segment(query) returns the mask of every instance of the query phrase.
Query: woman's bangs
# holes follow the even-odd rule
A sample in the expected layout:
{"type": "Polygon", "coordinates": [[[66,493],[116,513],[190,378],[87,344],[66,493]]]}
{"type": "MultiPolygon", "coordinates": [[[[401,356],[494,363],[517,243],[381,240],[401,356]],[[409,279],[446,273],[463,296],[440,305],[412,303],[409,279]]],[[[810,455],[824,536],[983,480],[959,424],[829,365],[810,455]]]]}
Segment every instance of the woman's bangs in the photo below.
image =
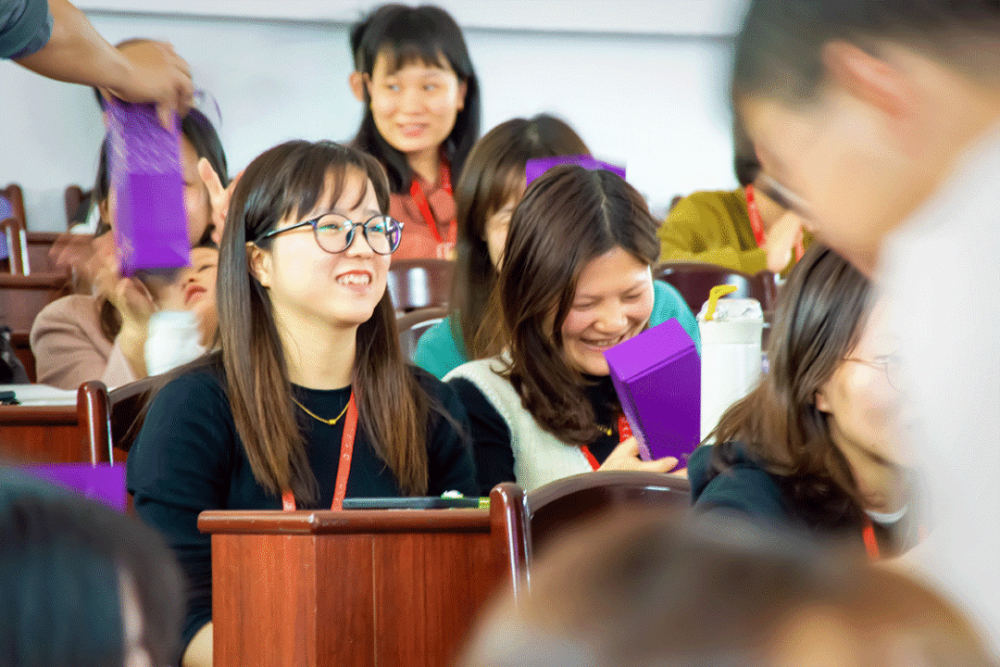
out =
{"type": "Polygon", "coordinates": [[[424,41],[413,39],[391,41],[379,46],[378,55],[386,59],[387,73],[391,75],[410,65],[424,66],[428,68],[447,69],[457,72],[453,64],[442,47],[437,43],[433,36],[424,41]]]}

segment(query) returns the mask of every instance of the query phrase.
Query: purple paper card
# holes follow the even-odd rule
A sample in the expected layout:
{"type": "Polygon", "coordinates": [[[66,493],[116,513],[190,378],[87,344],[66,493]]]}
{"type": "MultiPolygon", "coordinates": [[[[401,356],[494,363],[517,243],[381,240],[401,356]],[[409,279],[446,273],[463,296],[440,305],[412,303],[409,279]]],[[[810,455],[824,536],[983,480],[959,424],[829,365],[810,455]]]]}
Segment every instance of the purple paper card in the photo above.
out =
{"type": "Polygon", "coordinates": [[[597,170],[602,169],[611,171],[625,180],[626,174],[625,168],[598,160],[588,155],[575,155],[571,156],[559,156],[529,159],[526,163],[526,187],[549,169],[558,165],[569,164],[577,165],[589,170],[597,170]]]}
{"type": "Polygon", "coordinates": [[[130,276],[139,270],[183,267],[191,264],[184,197],[184,180],[181,166],[179,125],[176,121],[170,130],[164,129],[153,105],[131,104],[112,99],[105,105],[108,128],[108,157],[111,181],[116,191],[115,238],[121,257],[123,275],[130,276]]]}
{"type": "Polygon", "coordinates": [[[670,319],[604,352],[616,391],[627,419],[639,444],[640,454],[645,461],[668,456],[677,457],[680,462],[699,445],[700,413],[700,359],[694,342],[676,319],[670,319]]]}
{"type": "Polygon", "coordinates": [[[88,463],[68,463],[66,464],[43,464],[20,467],[26,474],[75,491],[86,497],[102,502],[123,513],[126,509],[125,465],[120,463],[92,465],[88,463]]]}

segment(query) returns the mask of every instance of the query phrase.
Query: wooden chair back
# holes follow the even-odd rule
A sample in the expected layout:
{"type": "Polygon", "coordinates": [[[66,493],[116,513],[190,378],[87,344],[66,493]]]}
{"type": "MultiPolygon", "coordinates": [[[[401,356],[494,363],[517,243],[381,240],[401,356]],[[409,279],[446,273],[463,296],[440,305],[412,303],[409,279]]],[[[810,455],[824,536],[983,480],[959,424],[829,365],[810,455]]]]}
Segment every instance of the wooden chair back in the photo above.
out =
{"type": "Polygon", "coordinates": [[[77,185],[69,185],[64,192],[64,201],[67,224],[67,229],[71,228],[74,224],[74,219],[80,211],[81,207],[85,206],[89,206],[93,191],[89,190],[85,191],[77,185]]]}
{"type": "Polygon", "coordinates": [[[401,315],[397,319],[397,328],[399,335],[401,348],[406,359],[412,361],[420,338],[429,328],[443,320],[449,313],[448,309],[441,307],[430,307],[417,309],[401,315]]]}
{"type": "Polygon", "coordinates": [[[153,389],[160,378],[155,377],[142,379],[116,388],[110,391],[109,395],[110,405],[110,418],[111,440],[116,462],[125,461],[138,432],[139,425],[138,420],[152,394],[153,389]]]}
{"type": "Polygon", "coordinates": [[[30,274],[30,264],[27,245],[27,235],[22,221],[14,216],[0,220],[0,233],[4,238],[7,251],[7,265],[9,274],[24,276],[30,274]]]}
{"type": "Polygon", "coordinates": [[[0,189],[0,197],[4,198],[8,203],[12,214],[4,217],[14,217],[20,220],[23,225],[27,227],[26,213],[23,201],[23,194],[19,185],[12,183],[0,189]]]}
{"type": "Polygon", "coordinates": [[[14,351],[27,373],[29,381],[33,383],[37,381],[37,376],[36,361],[30,346],[30,336],[28,331],[17,331],[11,333],[11,344],[14,351]]]}
{"type": "Polygon", "coordinates": [[[36,316],[49,303],[69,293],[70,285],[66,273],[38,273],[31,275],[16,275],[0,273],[0,326],[7,326],[15,333],[29,332],[36,316]]]}
{"type": "Polygon", "coordinates": [[[403,313],[420,308],[435,307],[447,308],[450,295],[453,262],[440,259],[409,259],[392,262],[387,277],[387,287],[392,298],[395,310],[399,313],[403,313]]]}
{"type": "Polygon", "coordinates": [[[654,278],[671,284],[679,291],[693,313],[697,315],[703,304],[708,299],[711,288],[717,285],[727,284],[737,286],[737,291],[728,296],[732,298],[753,298],[760,302],[763,311],[769,312],[774,309],[777,299],[777,287],[774,274],[767,271],[763,271],[753,275],[711,264],[698,262],[664,262],[654,269],[654,278]]]}
{"type": "Polygon", "coordinates": [[[597,471],[572,476],[558,480],[527,493],[516,483],[503,483],[494,488],[490,495],[491,528],[495,550],[517,596],[526,592],[530,586],[530,569],[533,558],[560,534],[606,513],[617,510],[660,507],[672,510],[687,508],[690,503],[690,484],[686,478],[656,473],[621,471],[597,471]]]}
{"type": "Polygon", "coordinates": [[[62,273],[69,275],[68,269],[57,267],[50,256],[50,251],[55,243],[62,234],[54,232],[33,232],[29,231],[26,235],[27,243],[27,256],[32,273],[62,273]]]}
{"type": "Polygon", "coordinates": [[[91,381],[79,386],[76,406],[42,406],[0,405],[0,454],[7,463],[88,463],[95,464],[112,462],[108,391],[100,381],[91,381]]]}

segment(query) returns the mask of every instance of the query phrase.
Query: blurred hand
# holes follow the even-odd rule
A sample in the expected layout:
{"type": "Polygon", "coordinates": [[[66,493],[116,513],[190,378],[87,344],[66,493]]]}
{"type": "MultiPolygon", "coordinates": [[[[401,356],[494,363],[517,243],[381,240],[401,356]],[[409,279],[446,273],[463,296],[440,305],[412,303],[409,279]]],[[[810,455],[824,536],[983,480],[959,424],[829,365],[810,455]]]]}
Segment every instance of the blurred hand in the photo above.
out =
{"type": "Polygon", "coordinates": [[[639,458],[639,452],[638,443],[635,437],[631,436],[619,444],[611,453],[599,469],[604,470],[630,470],[665,473],[677,467],[678,461],[675,457],[666,457],[652,461],[644,461],[639,458]]]}
{"type": "Polygon", "coordinates": [[[769,271],[779,274],[787,268],[792,259],[794,249],[798,243],[802,241],[803,235],[801,220],[795,213],[786,212],[776,221],[767,232],[767,239],[764,247],[767,253],[767,267],[769,271]]]}
{"type": "Polygon", "coordinates": [[[212,237],[215,244],[220,244],[232,194],[235,187],[244,172],[239,172],[226,188],[223,188],[220,178],[206,158],[200,158],[198,164],[198,172],[208,191],[211,209],[210,219],[214,227],[212,237]]]}
{"type": "Polygon", "coordinates": [[[116,255],[113,253],[101,252],[97,254],[88,262],[88,271],[93,277],[93,283],[98,293],[112,303],[120,312],[122,319],[122,333],[128,336],[144,339],[150,317],[157,309],[154,297],[142,282],[134,278],[123,277],[120,273],[120,267],[116,255]]]}
{"type": "Polygon", "coordinates": [[[172,113],[182,117],[186,115],[192,104],[194,89],[188,64],[174,52],[173,47],[168,43],[142,40],[122,46],[119,50],[129,66],[127,77],[120,85],[109,88],[109,92],[124,101],[138,103],[155,103],[160,120],[164,127],[170,129],[172,125],[172,113]]]}
{"type": "Polygon", "coordinates": [[[74,289],[76,293],[91,293],[96,274],[115,253],[113,235],[109,233],[97,238],[87,235],[66,233],[58,237],[49,251],[49,257],[57,267],[70,270],[73,275],[74,289]]]}

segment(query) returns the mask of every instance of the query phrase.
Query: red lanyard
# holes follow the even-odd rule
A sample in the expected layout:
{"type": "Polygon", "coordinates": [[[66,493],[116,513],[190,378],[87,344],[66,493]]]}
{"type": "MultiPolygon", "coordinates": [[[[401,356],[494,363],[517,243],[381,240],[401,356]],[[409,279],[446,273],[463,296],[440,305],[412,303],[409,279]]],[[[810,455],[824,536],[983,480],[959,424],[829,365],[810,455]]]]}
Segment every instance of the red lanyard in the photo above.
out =
{"type": "MultiPolygon", "coordinates": [[[[764,247],[766,243],[766,239],[761,215],[755,197],[755,192],[753,184],[745,186],[746,199],[749,218],[756,242],[758,247],[764,247]]],[[[796,262],[800,259],[804,253],[804,249],[803,242],[799,239],[794,250],[796,262]]]]}
{"type": "MultiPolygon", "coordinates": [[[[334,496],[331,506],[331,510],[342,510],[352,459],[354,442],[357,428],[358,416],[354,395],[352,390],[349,400],[342,436],[340,458],[334,496]]],[[[294,495],[290,490],[285,490],[282,495],[283,511],[295,511],[297,508],[294,495]]]]}
{"type": "MultiPolygon", "coordinates": [[[[620,414],[618,418],[619,444],[633,435],[632,430],[624,414],[620,414]]],[[[581,445],[580,449],[590,464],[593,470],[599,470],[600,464],[586,445],[581,445]]]]}
{"type": "MultiPolygon", "coordinates": [[[[416,175],[414,174],[411,182],[410,191],[410,195],[420,212],[432,234],[439,245],[445,243],[440,234],[437,223],[431,210],[430,206],[416,175]]],[[[452,189],[450,168],[446,161],[443,157],[440,163],[439,178],[443,187],[450,197],[453,194],[452,189]]]]}
{"type": "Polygon", "coordinates": [[[869,558],[873,561],[878,561],[881,557],[880,550],[874,530],[873,524],[867,515],[864,518],[864,523],[862,531],[862,536],[869,558]]]}

